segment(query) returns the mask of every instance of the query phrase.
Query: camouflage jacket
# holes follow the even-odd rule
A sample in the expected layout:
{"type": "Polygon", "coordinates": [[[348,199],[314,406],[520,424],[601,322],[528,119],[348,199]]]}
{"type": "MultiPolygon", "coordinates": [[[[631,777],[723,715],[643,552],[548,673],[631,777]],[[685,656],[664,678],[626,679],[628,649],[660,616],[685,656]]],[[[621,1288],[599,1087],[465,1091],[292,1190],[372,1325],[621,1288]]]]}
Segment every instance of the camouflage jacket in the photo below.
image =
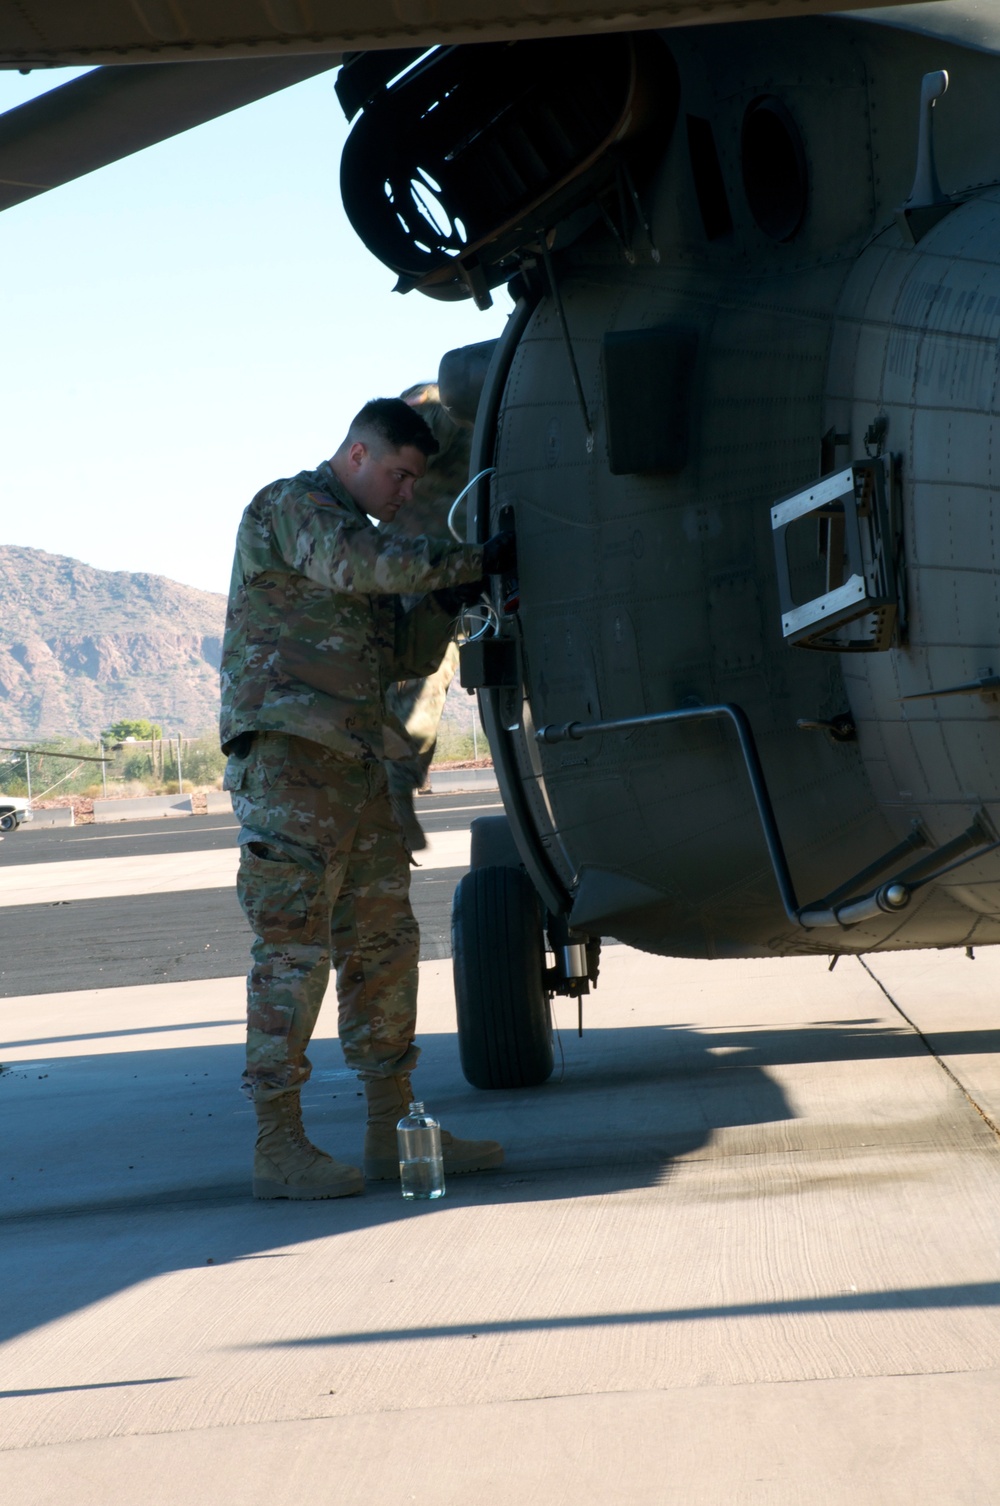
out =
{"type": "Polygon", "coordinates": [[[423,537],[409,539],[378,531],[341,486],[327,461],[316,469],[264,487],[245,511],[238,532],[221,661],[221,742],[225,751],[239,734],[251,731],[280,731],[317,742],[349,756],[367,759],[400,755],[393,737],[386,748],[386,724],[400,734],[384,707],[384,688],[395,680],[426,675],[438,667],[453,629],[453,620],[426,592],[475,580],[482,574],[482,548],[423,537]]]}

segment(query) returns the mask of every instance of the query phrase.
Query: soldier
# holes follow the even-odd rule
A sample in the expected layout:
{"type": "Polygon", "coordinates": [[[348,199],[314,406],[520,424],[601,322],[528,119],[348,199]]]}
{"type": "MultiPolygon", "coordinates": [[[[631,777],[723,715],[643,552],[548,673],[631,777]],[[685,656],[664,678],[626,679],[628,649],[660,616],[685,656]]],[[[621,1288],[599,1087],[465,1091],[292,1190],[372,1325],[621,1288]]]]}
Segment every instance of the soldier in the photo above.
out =
{"type": "MultiPolygon", "coordinates": [[[[384,759],[405,746],[405,735],[384,707],[384,685],[429,674],[440,662],[462,604],[482,591],[482,576],[511,569],[514,539],[501,533],[482,547],[381,533],[370,521],[391,522],[411,496],[438,444],[419,414],[400,399],[376,399],[363,407],[334,456],[316,469],[266,486],[249,505],[239,527],[223,648],[221,741],[228,758],[225,782],[241,824],[238,896],[255,936],[248,982],[247,1065],[243,1080],[259,1120],[253,1183],[255,1197],[309,1199],[341,1196],[362,1190],[362,1175],[311,1145],[302,1127],[300,1093],[311,1072],[306,1052],[328,981],[332,956],[336,964],[340,1033],[345,1059],[363,1078],[368,1105],[363,1167],[370,1180],[399,1176],[394,1126],[411,1101],[409,1074],[419,1054],[414,1042],[419,935],[409,902],[409,859],[389,801],[384,759]]],[[[503,1152],[497,1143],[464,1141],[442,1133],[446,1173],[470,1171],[501,1165],[503,1152]]]]}
{"type": "MultiPolygon", "coordinates": [[[[386,766],[393,807],[411,853],[428,845],[414,809],[414,791],[426,788],[448,689],[458,669],[458,646],[451,640],[439,667],[428,677],[397,682],[387,689],[386,704],[404,726],[413,747],[405,757],[389,759],[386,766]]],[[[447,521],[451,504],[468,481],[471,427],[455,420],[441,404],[437,383],[420,383],[401,393],[403,400],[419,411],[438,443],[438,451],[429,458],[426,474],[415,484],[413,501],[398,519],[386,528],[409,539],[422,534],[437,538],[450,538],[447,521]]]]}

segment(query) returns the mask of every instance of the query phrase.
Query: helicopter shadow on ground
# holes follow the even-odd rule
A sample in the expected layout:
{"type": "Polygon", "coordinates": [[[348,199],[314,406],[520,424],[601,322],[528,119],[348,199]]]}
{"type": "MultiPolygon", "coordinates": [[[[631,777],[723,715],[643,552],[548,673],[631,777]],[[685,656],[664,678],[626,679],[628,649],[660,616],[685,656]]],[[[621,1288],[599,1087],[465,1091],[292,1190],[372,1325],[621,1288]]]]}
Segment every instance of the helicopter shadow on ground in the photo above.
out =
{"type": "MultiPolygon", "coordinates": [[[[406,1205],[391,1184],[376,1184],[362,1197],[320,1203],[254,1203],[248,1194],[252,1112],[235,1091],[243,1053],[237,1045],[180,1047],[26,1063],[0,1078],[0,1137],[5,1147],[4,1210],[0,1218],[0,1341],[166,1272],[247,1259],[284,1259],[293,1245],[427,1215],[428,1205],[406,1205]]],[[[595,1029],[580,1040],[563,1037],[564,1062],[547,1085],[518,1092],[476,1092],[461,1076],[456,1038],[448,1033],[425,1037],[420,1090],[442,1119],[462,1135],[498,1137],[507,1149],[502,1171],[450,1181],[449,1203],[485,1207],[654,1189],[669,1180],[679,1158],[692,1158],[724,1130],[739,1155],[743,1127],[755,1153],[788,1148],[789,1134],[808,1131],[771,1068],[799,1062],[898,1060],[927,1053],[919,1037],[876,1021],[705,1030],[690,1024],[595,1029]]],[[[359,1159],[363,1105],[357,1081],[343,1066],[336,1040],[313,1043],[314,1077],[303,1096],[307,1126],[317,1142],[342,1159],[359,1159]]],[[[978,1032],[966,1050],[1000,1050],[1000,1032],[978,1032]]]]}

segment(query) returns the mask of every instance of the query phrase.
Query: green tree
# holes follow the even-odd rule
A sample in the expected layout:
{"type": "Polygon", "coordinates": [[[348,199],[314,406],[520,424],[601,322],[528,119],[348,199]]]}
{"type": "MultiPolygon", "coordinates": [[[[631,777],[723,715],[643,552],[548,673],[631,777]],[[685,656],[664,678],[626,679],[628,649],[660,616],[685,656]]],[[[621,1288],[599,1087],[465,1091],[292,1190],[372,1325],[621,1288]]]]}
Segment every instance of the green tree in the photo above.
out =
{"type": "Polygon", "coordinates": [[[105,743],[123,742],[130,738],[140,741],[149,741],[162,738],[163,734],[160,726],[145,719],[132,720],[124,719],[113,723],[102,735],[105,743]]]}

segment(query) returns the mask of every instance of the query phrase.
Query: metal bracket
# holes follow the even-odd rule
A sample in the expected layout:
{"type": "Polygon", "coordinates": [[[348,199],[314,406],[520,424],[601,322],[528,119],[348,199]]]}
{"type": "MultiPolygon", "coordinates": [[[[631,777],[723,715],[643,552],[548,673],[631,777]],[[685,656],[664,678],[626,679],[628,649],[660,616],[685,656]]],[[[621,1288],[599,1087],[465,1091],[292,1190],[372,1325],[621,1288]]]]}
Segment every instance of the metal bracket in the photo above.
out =
{"type": "Polygon", "coordinates": [[[893,541],[891,495],[893,469],[890,455],[862,460],[776,503],[771,510],[783,636],[788,645],[832,652],[880,652],[891,647],[899,612],[893,541]],[[826,564],[826,593],[801,604],[794,601],[787,534],[791,526],[812,515],[819,520],[825,542],[826,564]],[[862,630],[849,633],[844,630],[852,624],[863,624],[862,630]]]}

